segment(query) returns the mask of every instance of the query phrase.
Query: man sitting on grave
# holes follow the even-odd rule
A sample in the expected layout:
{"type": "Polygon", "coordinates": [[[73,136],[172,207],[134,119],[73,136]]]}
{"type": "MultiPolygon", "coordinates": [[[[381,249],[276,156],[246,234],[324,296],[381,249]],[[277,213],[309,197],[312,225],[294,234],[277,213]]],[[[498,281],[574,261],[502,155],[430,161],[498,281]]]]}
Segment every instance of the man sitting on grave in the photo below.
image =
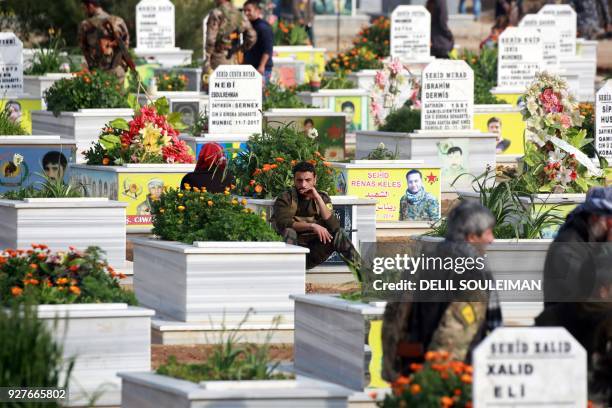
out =
{"type": "Polygon", "coordinates": [[[439,217],[439,205],[437,199],[431,194],[425,191],[422,179],[422,173],[416,169],[412,169],[406,174],[406,178],[408,187],[405,193],[400,200],[399,221],[436,221],[439,217]]]}
{"type": "Polygon", "coordinates": [[[338,218],[334,214],[331,200],[328,194],[316,189],[317,177],[315,167],[309,162],[299,162],[293,167],[294,183],[293,187],[276,198],[273,209],[272,223],[277,232],[283,236],[285,242],[310,248],[310,252],[307,256],[307,269],[311,269],[327,260],[334,251],[338,253],[361,282],[359,272],[361,258],[343,229],[340,226],[338,218]]]}

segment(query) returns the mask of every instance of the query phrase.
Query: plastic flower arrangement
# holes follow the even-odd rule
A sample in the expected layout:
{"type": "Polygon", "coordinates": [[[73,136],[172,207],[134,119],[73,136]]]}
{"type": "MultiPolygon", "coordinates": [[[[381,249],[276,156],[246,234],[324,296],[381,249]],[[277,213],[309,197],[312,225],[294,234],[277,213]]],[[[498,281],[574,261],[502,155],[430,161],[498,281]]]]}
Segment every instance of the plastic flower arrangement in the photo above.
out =
{"type": "Polygon", "coordinates": [[[392,112],[400,108],[408,101],[410,101],[410,109],[420,109],[420,102],[418,98],[420,88],[419,84],[407,68],[403,65],[399,59],[394,59],[384,65],[383,69],[376,73],[374,85],[371,90],[370,97],[370,110],[373,116],[375,124],[380,127],[384,124],[386,116],[392,112]],[[403,90],[408,90],[408,93],[403,94],[403,90]]]}
{"type": "Polygon", "coordinates": [[[19,250],[7,249],[0,253],[0,302],[4,307],[15,303],[30,302],[38,304],[55,304],[117,302],[123,302],[134,305],[136,301],[134,294],[123,290],[119,284],[119,280],[126,277],[122,274],[116,273],[114,269],[102,259],[102,251],[97,247],[89,247],[84,251],[80,251],[71,246],[67,252],[58,252],[54,253],[44,245],[32,244],[32,248],[27,250],[19,250]]]}
{"type": "Polygon", "coordinates": [[[415,407],[424,408],[468,408],[472,407],[471,397],[472,393],[472,366],[459,361],[452,361],[448,352],[442,351],[436,352],[430,351],[426,353],[424,365],[413,363],[410,367],[413,373],[410,377],[400,376],[392,385],[392,395],[386,395],[384,400],[376,404],[384,408],[415,407]]]}
{"type": "MultiPolygon", "coordinates": [[[[582,128],[583,120],[578,103],[568,90],[567,83],[559,77],[544,72],[537,75],[536,79],[523,96],[522,114],[526,124],[526,141],[524,161],[525,165],[523,176],[526,191],[530,193],[544,192],[563,193],[585,193],[590,187],[604,184],[603,171],[582,152],[592,141],[587,136],[587,130],[582,128]]],[[[602,158],[600,166],[608,166],[602,158]]]]}
{"type": "Polygon", "coordinates": [[[88,164],[97,165],[120,165],[126,163],[194,163],[194,157],[193,152],[185,142],[179,139],[179,130],[186,127],[180,122],[180,113],[170,113],[168,102],[165,98],[161,98],[151,104],[136,109],[132,120],[116,119],[111,122],[103,129],[98,141],[85,154],[88,164]]]}

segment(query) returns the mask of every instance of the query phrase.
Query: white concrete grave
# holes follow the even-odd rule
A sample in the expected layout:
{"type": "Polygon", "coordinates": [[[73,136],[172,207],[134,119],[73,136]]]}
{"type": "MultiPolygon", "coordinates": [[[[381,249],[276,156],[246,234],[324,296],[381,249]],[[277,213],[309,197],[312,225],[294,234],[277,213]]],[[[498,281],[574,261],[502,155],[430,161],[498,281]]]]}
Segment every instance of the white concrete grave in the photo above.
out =
{"type": "Polygon", "coordinates": [[[521,93],[532,83],[535,78],[536,73],[540,72],[544,65],[544,50],[541,32],[537,28],[509,27],[501,34],[499,41],[498,67],[497,80],[497,91],[508,93],[521,93]]]}
{"type": "Polygon", "coordinates": [[[23,93],[23,45],[13,32],[0,32],[0,94],[5,95],[15,95],[23,93]]]}
{"type": "Polygon", "coordinates": [[[595,136],[596,148],[599,154],[604,157],[609,161],[612,159],[612,81],[608,80],[605,85],[596,93],[595,114],[595,136]]]}
{"type": "Polygon", "coordinates": [[[403,62],[427,62],[435,59],[430,55],[431,21],[431,16],[428,10],[424,6],[401,5],[395,8],[391,16],[390,46],[391,58],[398,58],[403,62]]]}

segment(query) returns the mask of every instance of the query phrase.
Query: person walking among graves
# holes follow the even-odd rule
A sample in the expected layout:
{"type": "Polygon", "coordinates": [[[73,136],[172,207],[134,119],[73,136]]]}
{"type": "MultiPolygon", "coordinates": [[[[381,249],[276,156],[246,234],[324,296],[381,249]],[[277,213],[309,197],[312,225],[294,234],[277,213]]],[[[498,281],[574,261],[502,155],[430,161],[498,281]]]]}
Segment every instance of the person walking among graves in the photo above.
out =
{"type": "Polygon", "coordinates": [[[604,37],[608,33],[612,32],[612,21],[610,15],[608,4],[608,0],[571,0],[570,3],[577,14],[577,36],[591,40],[604,37]],[[603,29],[600,23],[600,16],[603,24],[603,29]]]}
{"type": "Polygon", "coordinates": [[[495,20],[502,16],[506,16],[508,20],[508,26],[518,26],[519,22],[523,15],[522,0],[497,0],[495,8],[495,20]]]}
{"type": "Polygon", "coordinates": [[[272,28],[269,23],[262,18],[262,11],[258,0],[248,0],[244,5],[243,9],[246,16],[257,34],[257,40],[253,47],[245,52],[245,58],[244,63],[251,65],[262,75],[266,85],[269,83],[272,72],[273,62],[272,63],[273,47],[273,35],[272,28]]]}
{"type": "MultiPolygon", "coordinates": [[[[411,373],[410,364],[422,362],[426,351],[447,351],[453,360],[470,361],[472,351],[487,333],[502,325],[502,316],[497,292],[483,291],[478,290],[465,293],[416,293],[397,302],[388,302],[383,315],[382,341],[383,347],[383,364],[382,375],[385,380],[393,382],[401,375],[407,375],[411,373]]],[[[478,260],[484,257],[486,246],[494,240],[493,229],[495,222],[493,214],[479,203],[464,201],[451,211],[447,220],[447,231],[445,240],[434,247],[425,248],[426,258],[432,257],[444,259],[473,259],[472,267],[465,269],[461,274],[459,270],[427,270],[421,278],[448,280],[473,280],[491,279],[491,275],[483,260],[482,269],[477,266],[478,260]]]]}
{"type": "MultiPolygon", "coordinates": [[[[472,0],[472,9],[474,16],[475,21],[478,21],[480,17],[481,9],[481,0],[472,0]]],[[[462,14],[466,14],[467,10],[466,4],[466,0],[460,0],[459,5],[459,13],[462,14]]]]}
{"type": "Polygon", "coordinates": [[[129,32],[125,23],[121,17],[110,15],[102,9],[99,0],[81,0],[88,18],[80,23],[78,31],[78,41],[88,66],[90,70],[100,69],[115,74],[122,85],[128,68],[129,67],[135,68],[133,63],[127,51],[129,47],[129,32]]]}
{"type": "Polygon", "coordinates": [[[339,221],[334,213],[330,197],[327,193],[317,190],[316,186],[317,178],[315,166],[308,162],[299,162],[293,168],[294,186],[277,197],[274,203],[273,210],[272,223],[277,232],[282,236],[286,243],[308,247],[310,251],[306,258],[306,268],[311,269],[327,260],[334,251],[338,253],[356,276],[359,282],[363,281],[360,274],[361,257],[340,225],[339,221]]]}
{"type": "Polygon", "coordinates": [[[209,13],[206,30],[206,40],[205,47],[206,57],[204,69],[204,74],[210,74],[220,65],[233,65],[241,63],[241,54],[245,51],[250,49],[255,43],[257,38],[257,34],[246,17],[241,14],[232,4],[230,0],[215,0],[216,7],[209,13]]]}
{"type": "Polygon", "coordinates": [[[311,45],[314,45],[314,32],[313,28],[314,18],[314,12],[312,0],[281,0],[281,9],[280,16],[282,21],[295,24],[304,28],[310,40],[311,45]]]}
{"type": "Polygon", "coordinates": [[[202,146],[199,154],[197,163],[194,171],[186,174],[181,181],[180,189],[190,189],[194,188],[203,189],[211,193],[222,193],[234,183],[234,177],[226,171],[227,159],[223,147],[215,142],[209,142],[202,146]]]}
{"type": "Polygon", "coordinates": [[[446,0],[427,0],[426,7],[432,16],[431,21],[431,54],[437,58],[449,59],[449,53],[454,49],[454,37],[448,26],[448,10],[446,0]]]}
{"type": "Polygon", "coordinates": [[[588,191],[584,203],[575,208],[568,216],[550,247],[545,260],[543,284],[545,307],[550,307],[561,301],[579,300],[589,295],[592,291],[595,278],[592,270],[586,270],[582,268],[588,259],[597,256],[603,251],[608,251],[608,245],[601,244],[607,241],[612,241],[612,187],[596,187],[588,191]]]}

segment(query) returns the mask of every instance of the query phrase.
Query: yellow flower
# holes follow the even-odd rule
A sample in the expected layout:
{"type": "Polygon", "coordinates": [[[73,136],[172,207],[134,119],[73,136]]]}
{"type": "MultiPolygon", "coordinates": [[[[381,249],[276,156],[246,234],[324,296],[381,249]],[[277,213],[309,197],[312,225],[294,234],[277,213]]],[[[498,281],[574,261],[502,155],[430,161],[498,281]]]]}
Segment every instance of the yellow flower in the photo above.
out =
{"type": "Polygon", "coordinates": [[[178,193],[178,197],[181,198],[185,195],[182,193],[178,193]]]}
{"type": "Polygon", "coordinates": [[[160,208],[159,212],[162,214],[166,211],[165,210],[164,208],[160,208]]]}
{"type": "Polygon", "coordinates": [[[184,211],[185,209],[185,207],[181,205],[179,205],[178,208],[179,211],[184,211]]]}
{"type": "Polygon", "coordinates": [[[228,191],[227,189],[224,193],[224,195],[230,195],[229,189],[228,191]]]}
{"type": "Polygon", "coordinates": [[[238,204],[238,200],[234,198],[232,201],[232,203],[233,205],[237,205],[238,204]]]}
{"type": "MultiPolygon", "coordinates": [[[[184,188],[185,190],[190,191],[191,189],[191,188],[190,184],[186,183],[184,183],[184,188]]],[[[194,189],[195,191],[195,188],[194,189]]]]}
{"type": "Polygon", "coordinates": [[[169,143],[171,139],[168,135],[163,133],[161,128],[159,128],[154,125],[149,123],[139,132],[141,136],[143,145],[145,152],[150,153],[157,154],[161,153],[161,148],[169,143]]]}
{"type": "Polygon", "coordinates": [[[209,207],[210,205],[212,208],[213,204],[213,201],[209,200],[207,203],[209,207]]]}
{"type": "Polygon", "coordinates": [[[241,201],[241,203],[244,207],[245,206],[247,205],[247,201],[244,197],[241,201]]]}

